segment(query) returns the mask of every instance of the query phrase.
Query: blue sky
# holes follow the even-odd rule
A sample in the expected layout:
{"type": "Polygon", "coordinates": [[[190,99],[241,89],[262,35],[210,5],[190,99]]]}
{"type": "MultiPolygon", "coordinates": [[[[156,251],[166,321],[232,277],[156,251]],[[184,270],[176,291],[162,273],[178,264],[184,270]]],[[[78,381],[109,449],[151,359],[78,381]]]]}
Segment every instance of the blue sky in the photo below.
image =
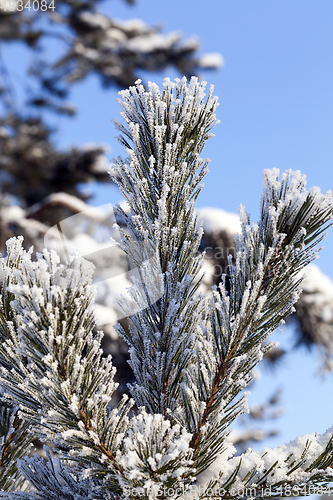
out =
{"type": "MultiPolygon", "coordinates": [[[[202,52],[220,52],[225,60],[225,67],[217,72],[207,72],[201,76],[213,85],[221,103],[217,113],[221,123],[214,130],[216,137],[209,141],[204,154],[211,159],[210,172],[205,181],[205,187],[198,201],[198,206],[213,206],[236,212],[240,202],[257,219],[261,187],[261,173],[264,168],[299,169],[307,175],[309,185],[319,185],[324,192],[333,187],[333,29],[333,4],[327,0],[315,1],[294,0],[290,3],[286,0],[273,1],[261,0],[242,1],[211,0],[204,3],[197,0],[169,0],[165,2],[138,0],[135,7],[130,8],[120,0],[107,0],[103,5],[103,10],[120,19],[141,18],[148,23],[163,26],[165,32],[181,30],[186,37],[197,35],[201,40],[202,52]]],[[[105,142],[111,146],[110,158],[124,152],[113,137],[117,134],[109,119],[118,117],[119,107],[115,101],[116,91],[102,92],[96,77],[92,77],[75,87],[71,97],[81,111],[73,121],[63,120],[58,138],[61,145],[68,145],[74,142],[105,142]]],[[[324,242],[327,248],[321,259],[322,269],[333,278],[330,256],[333,250],[333,234],[324,242]]],[[[104,188],[93,203],[110,201],[109,188],[104,188]]],[[[167,70],[163,75],[148,75],[148,78],[161,83],[164,76],[177,77],[175,72],[167,70]]]]}
{"type": "MultiPolygon", "coordinates": [[[[214,85],[220,102],[217,114],[221,122],[215,129],[216,137],[210,140],[204,154],[212,160],[204,189],[198,201],[198,207],[209,206],[236,212],[240,202],[257,219],[261,188],[261,173],[264,168],[298,169],[307,175],[309,186],[318,185],[325,192],[333,187],[333,2],[329,0],[312,1],[308,0],[208,0],[204,2],[197,0],[137,0],[137,6],[129,7],[121,0],[108,0],[102,4],[102,11],[120,19],[140,18],[149,24],[162,25],[165,32],[180,30],[187,37],[197,35],[201,40],[202,52],[221,52],[226,64],[220,71],[202,73],[203,78],[214,85]]],[[[262,401],[279,386],[283,388],[283,402],[288,413],[274,424],[281,430],[280,435],[266,443],[273,446],[299,435],[315,431],[323,432],[333,424],[332,375],[323,380],[313,375],[317,367],[316,357],[303,350],[287,356],[281,368],[272,374],[262,371],[262,378],[254,388],[250,401],[262,401]]],[[[102,91],[96,78],[92,77],[74,87],[71,97],[80,111],[73,120],[57,119],[60,130],[56,138],[60,147],[87,142],[101,142],[111,145],[110,158],[124,153],[113,137],[117,134],[109,119],[117,118],[119,110],[116,100],[116,90],[102,91]]],[[[333,279],[333,227],[318,262],[323,271],[333,279]]],[[[96,189],[92,204],[97,205],[119,201],[115,188],[105,187],[96,189]]],[[[167,71],[162,75],[149,75],[149,79],[161,84],[163,76],[178,77],[174,71],[167,71]]],[[[283,343],[290,345],[288,332],[275,335],[283,343]]]]}

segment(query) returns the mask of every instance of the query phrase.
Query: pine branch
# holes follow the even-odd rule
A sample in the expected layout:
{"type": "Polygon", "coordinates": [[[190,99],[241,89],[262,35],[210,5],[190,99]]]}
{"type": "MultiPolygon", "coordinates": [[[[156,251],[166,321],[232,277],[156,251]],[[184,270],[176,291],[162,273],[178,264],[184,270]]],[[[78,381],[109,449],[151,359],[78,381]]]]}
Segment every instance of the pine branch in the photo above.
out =
{"type": "Polygon", "coordinates": [[[53,500],[56,498],[70,500],[74,500],[92,498],[99,500],[108,500],[119,498],[115,495],[106,495],[99,491],[98,485],[95,480],[84,478],[82,472],[79,467],[70,467],[69,463],[63,463],[60,461],[52,458],[48,447],[46,445],[44,448],[47,458],[46,462],[44,458],[39,457],[35,457],[21,461],[19,465],[24,475],[35,489],[35,491],[29,493],[19,492],[4,494],[0,494],[0,498],[5,498],[9,500],[53,500]]]}
{"type": "MultiPolygon", "coordinates": [[[[205,406],[200,423],[192,438],[191,445],[198,460],[197,464],[198,470],[203,470],[223,446],[226,428],[239,413],[239,407],[233,402],[236,396],[252,379],[251,371],[261,359],[264,352],[273,345],[264,346],[265,339],[284,321],[284,318],[294,310],[293,306],[299,296],[301,279],[299,273],[316,255],[315,245],[323,239],[322,234],[333,214],[331,194],[323,195],[316,189],[305,190],[305,178],[298,172],[287,172],[279,179],[277,170],[264,172],[264,191],[262,199],[262,218],[258,223],[251,226],[248,214],[241,207],[242,231],[236,239],[236,262],[234,266],[230,258],[231,277],[230,282],[230,296],[227,292],[225,275],[219,289],[220,293],[214,292],[211,306],[212,310],[210,321],[207,327],[206,341],[214,344],[213,352],[209,351],[209,357],[215,356],[216,362],[210,374],[209,389],[204,397],[205,406]],[[219,424],[216,415],[220,412],[226,410],[230,404],[235,405],[228,417],[219,424]],[[214,450],[207,461],[207,450],[210,445],[214,450]],[[207,425],[211,419],[211,431],[207,430],[207,425]],[[233,375],[233,366],[236,362],[236,371],[233,375]],[[204,427],[206,436],[201,436],[204,427]],[[230,384],[225,387],[226,379],[230,384]]],[[[211,364],[211,359],[204,360],[208,371],[211,364]]],[[[198,366],[196,374],[203,368],[198,366]]]]}
{"type": "Polygon", "coordinates": [[[165,414],[177,408],[180,396],[179,387],[183,371],[189,363],[196,339],[195,329],[203,313],[203,300],[195,295],[201,280],[200,274],[201,258],[196,255],[202,232],[197,229],[197,219],[193,211],[193,204],[201,189],[200,183],[207,170],[207,163],[199,157],[205,142],[211,136],[210,131],[215,122],[216,99],[211,96],[212,88],[205,102],[204,85],[193,78],[187,88],[185,79],[172,83],[167,78],[162,94],[155,84],[150,84],[147,92],[138,80],[136,86],[120,93],[123,99],[120,103],[123,109],[122,115],[128,127],[116,124],[123,134],[120,139],[130,156],[130,165],[119,159],[111,173],[111,178],[119,187],[134,214],[130,216],[119,209],[132,235],[122,230],[123,242],[120,246],[139,269],[141,281],[148,284],[148,288],[159,287],[159,294],[154,293],[155,303],[150,298],[146,288],[137,283],[133,296],[140,296],[139,309],[143,309],[133,316],[125,303],[123,311],[130,316],[130,333],[117,329],[129,345],[131,364],[138,383],[130,389],[139,407],[143,405],[151,411],[165,414]],[[154,260],[155,274],[142,279],[142,263],[150,258],[154,260]],[[149,307],[143,308],[144,300],[149,307]],[[127,139],[132,141],[132,150],[127,139]]]}
{"type": "MultiPolygon", "coordinates": [[[[5,400],[2,388],[1,393],[0,426],[1,444],[0,451],[1,455],[0,460],[0,486],[3,491],[10,491],[23,486],[24,479],[17,468],[16,461],[29,453],[33,447],[32,442],[36,437],[36,433],[32,432],[28,421],[19,417],[19,408],[5,400]]],[[[15,272],[20,264],[19,245],[14,245],[8,248],[8,252],[6,263],[2,260],[1,265],[0,325],[0,359],[1,365],[9,369],[13,367],[22,374],[26,363],[24,359],[18,358],[11,360],[8,351],[18,345],[15,332],[18,327],[17,315],[10,304],[14,297],[8,288],[14,283],[16,283],[15,272]]]]}
{"type": "Polygon", "coordinates": [[[90,285],[92,270],[91,264],[80,259],[72,258],[67,266],[59,265],[59,257],[54,253],[45,251],[37,257],[37,262],[31,261],[31,254],[21,248],[22,239],[8,241],[9,255],[16,252],[16,260],[20,263],[14,274],[16,283],[7,286],[7,290],[16,298],[9,304],[15,312],[17,323],[17,332],[11,331],[14,340],[7,349],[0,348],[1,355],[8,358],[2,363],[2,384],[6,389],[5,398],[20,405],[19,416],[35,425],[40,437],[53,442],[75,461],[90,467],[94,464],[90,474],[108,473],[111,483],[119,484],[113,477],[123,471],[115,457],[120,442],[117,433],[123,433],[127,425],[126,415],[131,405],[125,398],[111,411],[107,406],[117,385],[112,381],[115,371],[109,358],[101,358],[100,342],[103,335],[92,336],[93,319],[90,308],[93,298],[93,290],[90,285]],[[9,362],[13,368],[16,359],[21,370],[6,367],[9,362]],[[87,455],[89,447],[92,451],[87,455]]]}

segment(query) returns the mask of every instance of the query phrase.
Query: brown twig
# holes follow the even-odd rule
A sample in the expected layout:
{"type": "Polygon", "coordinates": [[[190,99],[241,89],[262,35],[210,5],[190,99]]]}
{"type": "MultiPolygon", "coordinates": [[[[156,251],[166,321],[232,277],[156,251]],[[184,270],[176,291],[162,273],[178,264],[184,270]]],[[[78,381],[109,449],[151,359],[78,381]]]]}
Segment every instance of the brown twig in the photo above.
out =
{"type": "MultiPolygon", "coordinates": [[[[100,441],[100,445],[94,445],[94,449],[99,449],[112,461],[113,465],[117,471],[123,475],[124,471],[124,470],[117,462],[115,457],[105,445],[105,444],[100,441]]],[[[93,431],[93,429],[89,421],[86,416],[85,412],[81,409],[81,406],[79,402],[79,410],[81,417],[83,423],[87,431],[93,431]]]]}
{"type": "Polygon", "coordinates": [[[9,452],[10,454],[11,445],[13,441],[21,423],[21,419],[16,415],[13,423],[14,431],[9,435],[0,460],[0,468],[3,467],[3,466],[8,458],[9,452]]]}

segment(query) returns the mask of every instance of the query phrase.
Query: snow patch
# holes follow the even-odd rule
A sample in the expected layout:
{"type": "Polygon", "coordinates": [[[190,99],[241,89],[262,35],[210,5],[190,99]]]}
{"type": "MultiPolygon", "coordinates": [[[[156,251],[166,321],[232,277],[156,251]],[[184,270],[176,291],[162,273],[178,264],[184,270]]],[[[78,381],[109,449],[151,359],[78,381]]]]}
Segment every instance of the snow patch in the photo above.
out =
{"type": "Polygon", "coordinates": [[[198,222],[202,221],[204,230],[208,232],[214,233],[222,231],[225,231],[231,234],[235,234],[241,231],[241,226],[240,219],[237,214],[225,211],[221,209],[205,207],[198,210],[198,222]]]}

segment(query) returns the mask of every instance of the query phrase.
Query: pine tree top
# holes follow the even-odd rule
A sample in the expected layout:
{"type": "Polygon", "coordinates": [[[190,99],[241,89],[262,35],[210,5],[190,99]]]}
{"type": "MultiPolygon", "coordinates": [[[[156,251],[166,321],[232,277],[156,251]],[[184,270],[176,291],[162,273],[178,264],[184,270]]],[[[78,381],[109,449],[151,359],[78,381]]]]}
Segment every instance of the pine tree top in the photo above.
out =
{"type": "Polygon", "coordinates": [[[199,157],[215,123],[217,102],[212,87],[205,96],[206,84],[193,77],[189,83],[184,79],[172,82],[166,78],[162,89],[151,82],[146,90],[140,82],[120,93],[124,124],[117,125],[129,157],[115,161],[110,173],[131,209],[128,213],[119,206],[118,211],[126,222],[119,245],[138,270],[130,292],[132,304],[124,298],[121,305],[130,323],[128,331],[118,325],[118,331],[128,345],[135,382],[129,386],[131,398],[125,396],[115,406],[109,405],[117,387],[111,357],[102,357],[101,343],[102,333],[93,334],[93,314],[94,288],[91,283],[92,265],[74,255],[63,265],[55,252],[46,250],[32,258],[32,251],[23,251],[21,238],[8,240],[6,256],[1,259],[2,285],[0,308],[2,411],[0,416],[2,429],[0,480],[3,498],[23,499],[88,498],[95,499],[217,497],[229,498],[287,496],[292,487],[301,495],[307,495],[310,488],[329,483],[333,478],[333,429],[321,436],[315,434],[298,438],[294,442],[260,454],[249,450],[240,457],[234,457],[234,449],[227,439],[232,422],[247,410],[244,390],[253,378],[253,369],[273,346],[267,339],[292,311],[301,291],[302,269],[317,256],[316,247],[333,217],[332,193],[322,194],[318,188],[307,189],[305,175],[290,170],[282,174],[276,169],[263,171],[264,184],[259,223],[252,223],[244,208],[240,207],[241,231],[235,238],[236,256],[229,258],[229,272],[208,298],[199,292],[202,275],[202,257],[198,251],[203,232],[193,208],[209,163],[199,157]],[[44,443],[53,442],[56,458],[45,448],[46,461],[32,454],[29,446],[36,436],[44,443]]]}

